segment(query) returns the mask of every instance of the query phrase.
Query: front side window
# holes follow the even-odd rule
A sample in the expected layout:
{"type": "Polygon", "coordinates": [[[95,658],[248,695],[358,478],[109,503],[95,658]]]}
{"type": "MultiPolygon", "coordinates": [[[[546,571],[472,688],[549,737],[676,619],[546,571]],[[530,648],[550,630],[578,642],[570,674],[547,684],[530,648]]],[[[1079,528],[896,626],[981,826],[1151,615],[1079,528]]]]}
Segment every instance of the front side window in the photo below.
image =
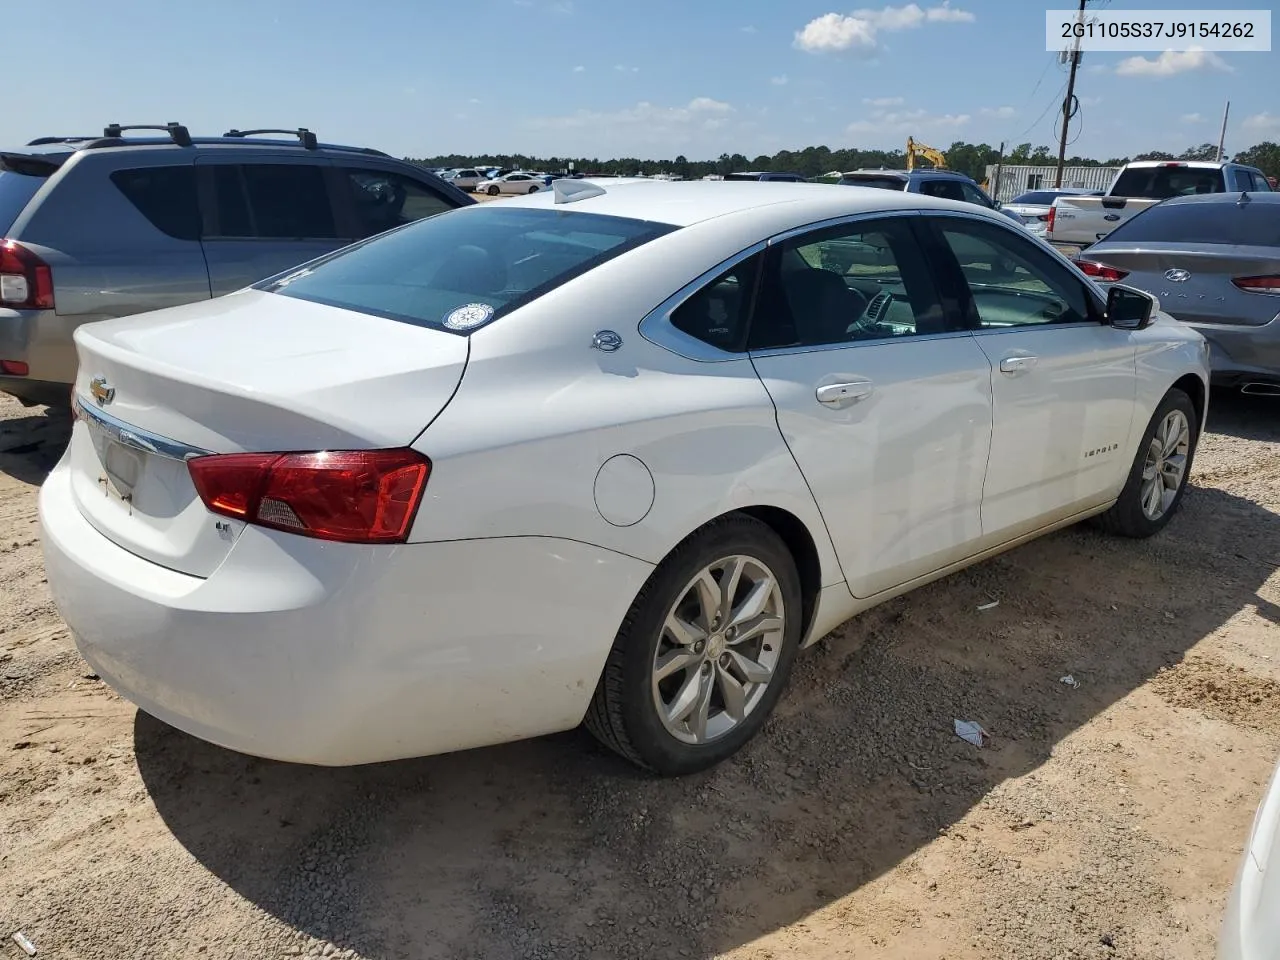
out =
{"type": "Polygon", "coordinates": [[[843,344],[948,332],[948,321],[929,275],[927,263],[906,220],[889,218],[827,228],[771,247],[766,263],[759,304],[752,321],[751,348],[756,350],[843,344]]]}
{"type": "Polygon", "coordinates": [[[503,209],[500,204],[449,212],[370,239],[297,270],[263,281],[257,289],[422,326],[464,332],[520,307],[609,260],[675,229],[669,225],[639,220],[557,210],[503,209]]]}
{"type": "Polygon", "coordinates": [[[1036,246],[1035,242],[996,225],[967,219],[937,217],[933,219],[946,246],[957,262],[971,298],[971,318],[979,329],[1001,329],[1016,326],[1088,322],[1095,315],[1085,286],[1064,267],[1036,246]]]}
{"type": "Polygon", "coordinates": [[[971,184],[961,182],[960,186],[965,200],[969,202],[989,208],[992,206],[991,202],[985,194],[979,189],[971,184]]]}
{"type": "Polygon", "coordinates": [[[455,204],[449,202],[427,186],[404,175],[371,168],[339,168],[339,175],[350,190],[354,200],[357,223],[357,239],[362,239],[454,208],[455,204]]]}
{"type": "Polygon", "coordinates": [[[219,164],[213,167],[217,210],[216,236],[223,238],[249,238],[290,240],[339,238],[322,166],[300,164],[219,164]]]}

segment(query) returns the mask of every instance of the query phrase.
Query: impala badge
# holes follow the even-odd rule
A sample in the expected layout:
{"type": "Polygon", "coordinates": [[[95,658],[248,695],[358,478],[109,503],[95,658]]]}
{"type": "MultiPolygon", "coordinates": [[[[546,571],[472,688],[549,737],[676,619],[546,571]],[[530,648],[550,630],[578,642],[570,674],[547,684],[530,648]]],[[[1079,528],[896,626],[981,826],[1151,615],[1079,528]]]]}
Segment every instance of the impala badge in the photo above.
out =
{"type": "Polygon", "coordinates": [[[1177,268],[1168,270],[1163,277],[1170,282],[1179,283],[1187,281],[1191,277],[1191,273],[1185,269],[1177,268]]]}
{"type": "Polygon", "coordinates": [[[116,392],[114,387],[101,375],[92,379],[90,383],[90,392],[99,406],[100,407],[110,404],[113,400],[116,392]]]}

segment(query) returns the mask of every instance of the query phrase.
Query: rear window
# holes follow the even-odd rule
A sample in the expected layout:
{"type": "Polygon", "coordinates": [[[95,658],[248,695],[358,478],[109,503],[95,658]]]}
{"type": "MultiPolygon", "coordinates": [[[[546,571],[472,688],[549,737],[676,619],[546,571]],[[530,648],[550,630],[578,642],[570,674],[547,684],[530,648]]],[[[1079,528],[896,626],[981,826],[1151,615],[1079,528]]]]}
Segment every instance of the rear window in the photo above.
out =
{"type": "Polygon", "coordinates": [[[1221,168],[1197,168],[1173,166],[1124,169],[1110,190],[1112,196],[1128,198],[1165,199],[1180,196],[1224,192],[1223,174],[1221,168]]]}
{"type": "Polygon", "coordinates": [[[4,235],[45,181],[47,177],[20,173],[0,166],[0,236],[4,235]]]}
{"type": "Polygon", "coordinates": [[[838,181],[838,185],[862,186],[876,188],[901,191],[905,189],[907,183],[903,179],[892,177],[861,176],[857,177],[844,176],[838,181]]]}
{"type": "Polygon", "coordinates": [[[1120,225],[1106,237],[1108,243],[1198,243],[1280,247],[1280,204],[1260,201],[1251,201],[1243,204],[1227,202],[1194,202],[1156,205],[1120,225]]]}
{"type": "Polygon", "coordinates": [[[1050,206],[1060,196],[1080,196],[1081,194],[1050,191],[1033,191],[1020,195],[1011,202],[1017,204],[1050,206]]]}
{"type": "Polygon", "coordinates": [[[120,170],[111,174],[110,179],[139,212],[157,229],[175,239],[194,241],[200,240],[201,221],[197,197],[195,171],[193,166],[185,165],[120,170]]]}
{"type": "Polygon", "coordinates": [[[297,270],[262,282],[258,289],[418,325],[465,332],[520,307],[602,263],[675,229],[669,225],[631,219],[553,210],[503,209],[495,205],[443,214],[373,238],[297,270]]]}

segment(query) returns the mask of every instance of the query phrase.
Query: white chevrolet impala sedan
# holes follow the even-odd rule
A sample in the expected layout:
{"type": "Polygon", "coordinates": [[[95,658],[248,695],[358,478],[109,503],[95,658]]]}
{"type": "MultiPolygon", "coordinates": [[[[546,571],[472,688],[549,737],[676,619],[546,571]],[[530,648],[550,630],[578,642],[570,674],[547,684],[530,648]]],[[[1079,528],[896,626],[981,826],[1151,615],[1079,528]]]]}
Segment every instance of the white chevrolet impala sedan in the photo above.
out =
{"type": "Polygon", "coordinates": [[[998,212],[912,194],[811,184],[562,181],[533,197],[460,209],[395,230],[217,300],[81,327],[74,436],[39,495],[48,583],[85,659],[118,691],[163,721],[236,751],[336,766],[451,751],[586,726],[612,749],[652,771],[677,775],[731,756],[759,730],[783,693],[796,653],[863,609],[1042,534],[1094,516],[1111,532],[1137,538],[1157,533],[1179,507],[1206,410],[1205,342],[1142,293],[1116,286],[1109,295],[998,212]]]}

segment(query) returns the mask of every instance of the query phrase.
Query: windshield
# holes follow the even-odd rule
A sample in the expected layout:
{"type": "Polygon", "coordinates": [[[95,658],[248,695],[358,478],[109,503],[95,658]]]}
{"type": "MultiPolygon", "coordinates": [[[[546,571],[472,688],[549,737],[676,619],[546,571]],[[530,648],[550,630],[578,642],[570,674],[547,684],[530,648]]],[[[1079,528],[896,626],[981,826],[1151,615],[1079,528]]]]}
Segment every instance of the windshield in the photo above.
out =
{"type": "Polygon", "coordinates": [[[502,208],[497,205],[445,213],[374,238],[257,285],[258,289],[422,326],[466,332],[507,313],[615,257],[675,229],[669,225],[631,219],[555,210],[502,208]]]}
{"type": "Polygon", "coordinates": [[[1253,200],[1249,202],[1183,202],[1160,204],[1150,208],[1122,224],[1107,236],[1106,243],[1145,243],[1174,244],[1193,243],[1280,247],[1280,203],[1253,200]]]}
{"type": "Polygon", "coordinates": [[[1166,199],[1179,196],[1224,192],[1225,186],[1221,168],[1195,168],[1178,165],[1165,165],[1156,167],[1127,168],[1120,174],[1110,191],[1111,195],[1117,197],[1147,199],[1166,199]]]}
{"type": "Polygon", "coordinates": [[[6,233],[47,178],[43,176],[21,174],[11,170],[0,167],[0,237],[6,233]]]}
{"type": "Polygon", "coordinates": [[[852,176],[846,175],[839,180],[838,185],[860,186],[893,190],[901,191],[905,189],[907,183],[904,179],[896,177],[860,176],[852,176]]]}

